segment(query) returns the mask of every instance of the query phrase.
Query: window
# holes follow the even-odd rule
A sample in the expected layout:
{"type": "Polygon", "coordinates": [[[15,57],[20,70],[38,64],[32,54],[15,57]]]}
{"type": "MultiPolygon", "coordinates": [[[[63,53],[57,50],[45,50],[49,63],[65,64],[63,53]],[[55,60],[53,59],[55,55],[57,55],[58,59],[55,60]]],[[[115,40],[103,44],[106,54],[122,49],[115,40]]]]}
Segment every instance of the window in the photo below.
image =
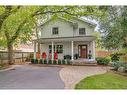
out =
{"type": "Polygon", "coordinates": [[[63,45],[57,45],[56,48],[57,53],[63,53],[63,45]]]}
{"type": "Polygon", "coordinates": [[[85,28],[79,28],[79,35],[86,35],[85,28]]]}
{"type": "MultiPolygon", "coordinates": [[[[53,52],[52,51],[52,45],[49,45],[49,53],[53,52]]],[[[55,51],[55,45],[54,47],[54,53],[55,51]]]]}
{"type": "MultiPolygon", "coordinates": [[[[56,51],[58,53],[63,53],[63,45],[54,45],[54,53],[56,51]]],[[[49,45],[49,53],[53,52],[52,51],[52,45],[49,45]]]]}
{"type": "Polygon", "coordinates": [[[58,33],[58,27],[53,27],[52,29],[52,33],[53,35],[57,35],[58,33]]]}

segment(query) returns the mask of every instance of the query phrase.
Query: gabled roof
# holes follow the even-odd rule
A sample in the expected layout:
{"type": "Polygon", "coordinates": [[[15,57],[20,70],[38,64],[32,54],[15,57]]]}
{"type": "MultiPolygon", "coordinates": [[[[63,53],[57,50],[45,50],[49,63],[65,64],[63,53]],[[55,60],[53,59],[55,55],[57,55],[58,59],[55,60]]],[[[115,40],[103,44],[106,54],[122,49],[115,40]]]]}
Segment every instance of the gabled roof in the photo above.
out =
{"type": "MultiPolygon", "coordinates": [[[[73,19],[77,19],[84,22],[89,24],[93,26],[94,26],[98,25],[94,23],[89,21],[82,18],[76,18],[76,17],[73,19]]],[[[66,21],[72,24],[73,24],[77,23],[72,20],[70,20],[60,17],[58,17],[58,18],[66,21]]],[[[50,19],[44,22],[40,25],[38,26],[42,26],[48,22],[54,19],[52,18],[50,18],[50,19]]]]}

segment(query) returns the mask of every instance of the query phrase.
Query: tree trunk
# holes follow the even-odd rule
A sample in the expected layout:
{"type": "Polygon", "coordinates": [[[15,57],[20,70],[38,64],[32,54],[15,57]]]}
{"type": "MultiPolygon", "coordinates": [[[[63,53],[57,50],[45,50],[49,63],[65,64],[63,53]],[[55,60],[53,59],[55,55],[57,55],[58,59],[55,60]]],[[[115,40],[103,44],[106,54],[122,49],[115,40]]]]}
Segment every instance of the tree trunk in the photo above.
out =
{"type": "Polygon", "coordinates": [[[13,53],[14,55],[13,51],[13,47],[12,43],[8,43],[8,64],[12,65],[13,63],[14,65],[13,53]]]}
{"type": "Polygon", "coordinates": [[[40,43],[38,43],[38,53],[40,53],[40,43]]]}

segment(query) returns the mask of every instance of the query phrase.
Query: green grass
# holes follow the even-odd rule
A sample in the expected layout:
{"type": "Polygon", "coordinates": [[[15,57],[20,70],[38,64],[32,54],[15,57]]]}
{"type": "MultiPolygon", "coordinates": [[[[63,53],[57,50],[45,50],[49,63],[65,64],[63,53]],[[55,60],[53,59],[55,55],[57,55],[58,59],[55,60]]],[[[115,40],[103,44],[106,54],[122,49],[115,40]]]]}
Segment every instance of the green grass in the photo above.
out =
{"type": "Polygon", "coordinates": [[[95,75],[95,76],[88,77],[82,80],[76,85],[75,89],[127,89],[127,77],[120,75],[109,72],[104,74],[99,75],[95,75]]]}

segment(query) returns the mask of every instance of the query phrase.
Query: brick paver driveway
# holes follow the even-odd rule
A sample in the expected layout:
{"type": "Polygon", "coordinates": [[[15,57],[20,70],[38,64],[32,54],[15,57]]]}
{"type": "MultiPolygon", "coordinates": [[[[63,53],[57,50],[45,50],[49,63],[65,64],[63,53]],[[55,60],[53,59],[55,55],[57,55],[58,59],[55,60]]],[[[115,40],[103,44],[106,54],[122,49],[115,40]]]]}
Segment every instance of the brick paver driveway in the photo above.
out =
{"type": "Polygon", "coordinates": [[[65,67],[61,69],[60,72],[61,79],[64,81],[65,85],[65,89],[74,89],[75,85],[83,79],[89,76],[92,76],[93,75],[105,73],[108,69],[107,67],[95,66],[63,66],[65,67]]]}
{"type": "Polygon", "coordinates": [[[0,72],[0,89],[62,89],[64,88],[64,84],[62,80],[61,80],[59,76],[59,72],[61,68],[59,67],[37,67],[25,65],[23,66],[15,67],[15,70],[11,70],[2,72],[0,72]]]}

